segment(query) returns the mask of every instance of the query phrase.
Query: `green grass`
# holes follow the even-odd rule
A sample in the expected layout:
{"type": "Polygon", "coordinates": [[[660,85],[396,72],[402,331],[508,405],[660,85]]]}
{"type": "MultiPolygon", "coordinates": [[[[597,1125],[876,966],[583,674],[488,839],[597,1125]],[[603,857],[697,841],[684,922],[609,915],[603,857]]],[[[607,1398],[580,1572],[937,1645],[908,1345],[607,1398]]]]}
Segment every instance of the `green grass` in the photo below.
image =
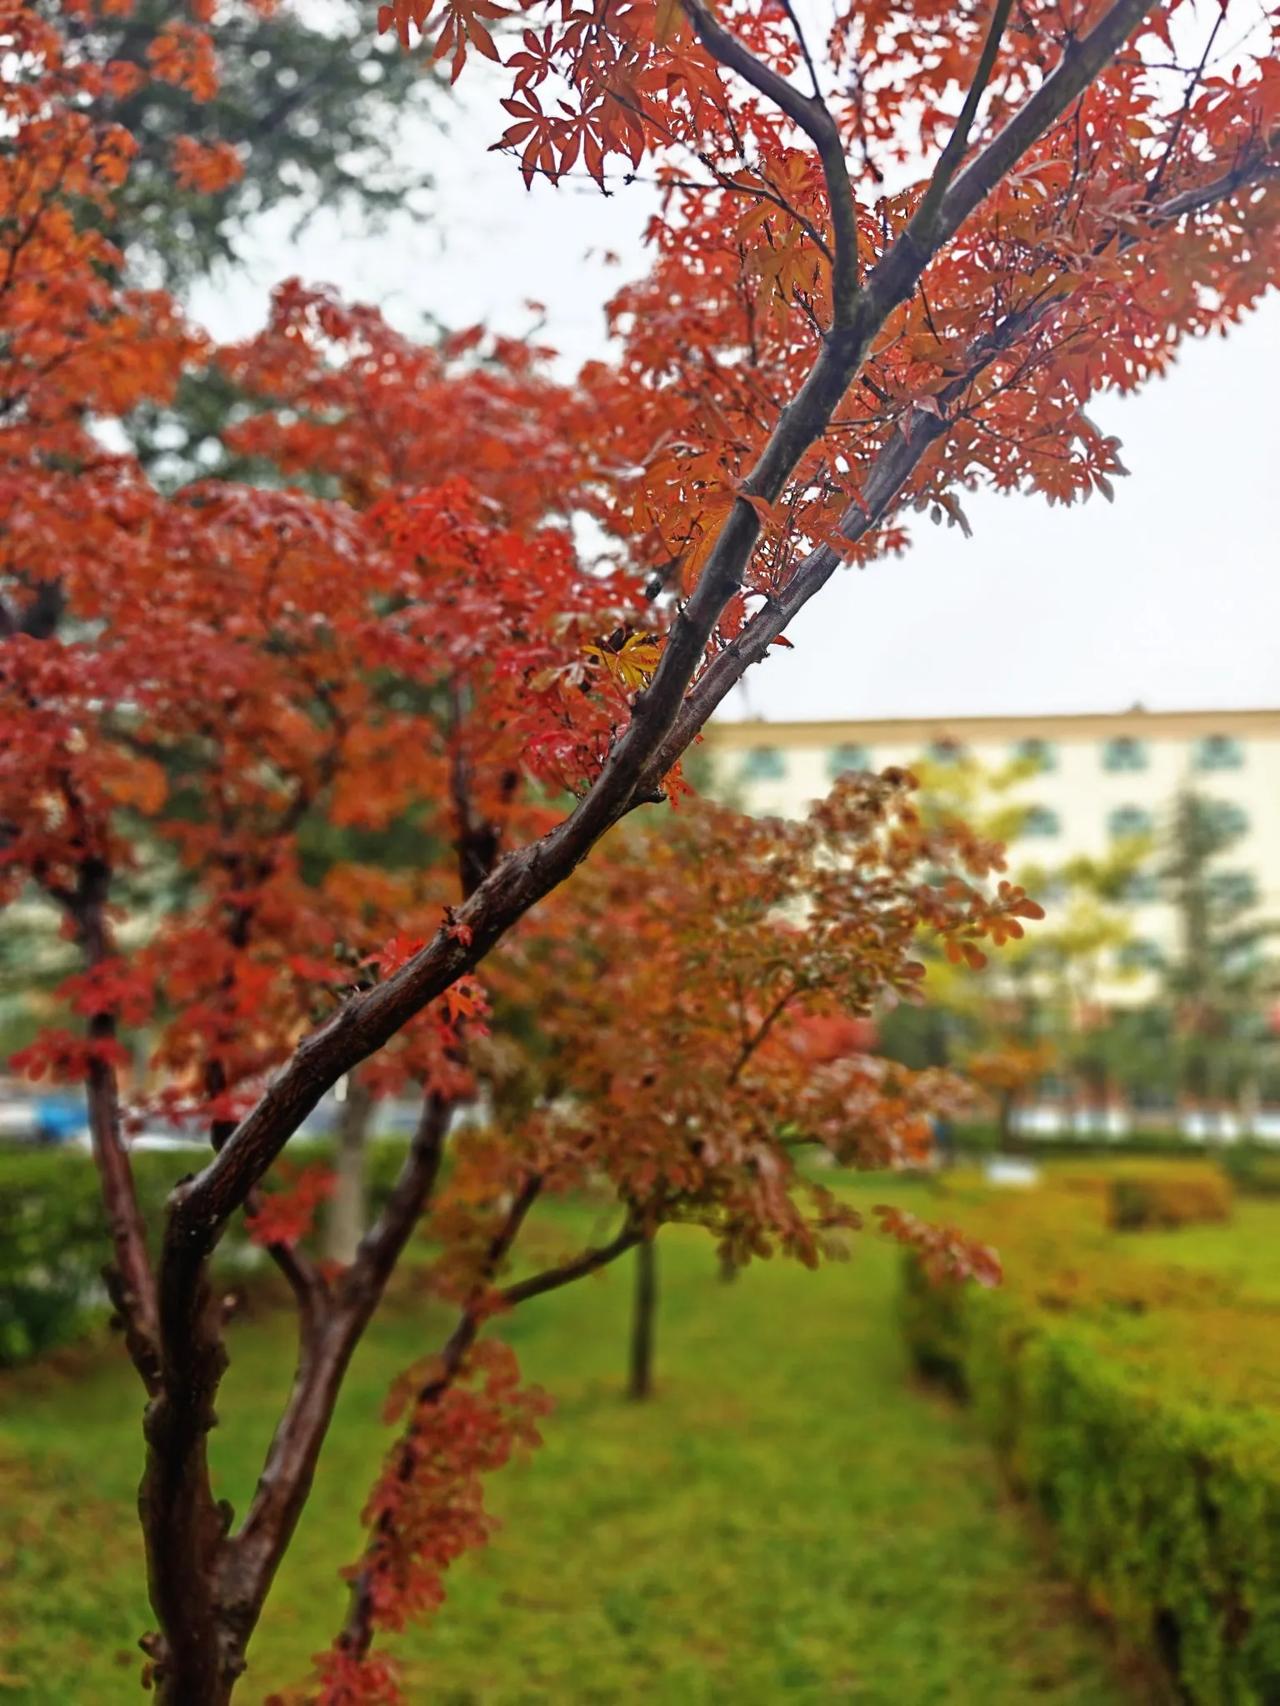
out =
{"type": "MultiPolygon", "coordinates": [[[[722,1285],[705,1237],[663,1234],[660,1393],[647,1407],[620,1398],[629,1274],[621,1270],[528,1306],[507,1328],[527,1373],[557,1395],[541,1452],[491,1480],[491,1503],[505,1524],[490,1548],[455,1567],[444,1612],[400,1642],[410,1700],[509,1706],[519,1703],[818,1704],[849,1699],[872,1706],[1116,1706],[1135,1697],[1118,1680],[1104,1639],[1053,1575],[1028,1517],[1004,1495],[991,1457],[966,1414],[912,1384],[892,1312],[897,1252],[867,1234],[848,1263],[814,1274],[774,1262],[722,1285]]],[[[0,1386],[0,1700],[51,1706],[135,1699],[136,1637],[148,1624],[132,1500],[139,1467],[139,1396],[130,1374],[113,1359],[64,1373],[38,1367],[0,1386]]],[[[308,1511],[270,1602],[240,1698],[248,1703],[301,1678],[342,1617],[343,1597],[335,1572],[359,1548],[358,1508],[386,1436],[378,1412],[392,1374],[433,1346],[432,1323],[402,1304],[383,1319],[355,1363],[308,1511]]],[[[278,1316],[237,1327],[214,1445],[220,1488],[242,1507],[291,1368],[286,1320],[278,1316]]]]}

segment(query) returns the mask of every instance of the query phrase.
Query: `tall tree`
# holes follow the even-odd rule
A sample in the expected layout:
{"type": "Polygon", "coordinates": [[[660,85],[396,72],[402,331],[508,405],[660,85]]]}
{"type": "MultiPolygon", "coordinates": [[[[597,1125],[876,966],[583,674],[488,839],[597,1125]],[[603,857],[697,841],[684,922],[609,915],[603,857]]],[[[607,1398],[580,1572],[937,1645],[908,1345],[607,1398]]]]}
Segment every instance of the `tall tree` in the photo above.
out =
{"type": "MultiPolygon", "coordinates": [[[[1268,32],[1138,0],[950,9],[877,5],[839,16],[815,54],[786,9],[638,3],[591,19],[536,0],[514,55],[506,137],[528,178],[654,170],[666,185],[651,276],[618,297],[619,363],[589,369],[567,405],[507,355],[496,387],[468,344],[436,356],[438,462],[388,460],[373,420],[395,422],[397,448],[432,426],[362,334],[362,316],[320,293],[282,291],[279,348],[261,347],[292,403],[261,429],[279,450],[319,431],[346,472],[328,496],[210,484],[167,498],[99,430],[148,398],[163,402],[202,347],[162,293],[125,289],[107,230],[137,144],[93,107],[134,87],[135,72],[68,51],[55,14],[5,0],[0,182],[0,502],[5,529],[0,800],[6,897],[35,884],[59,910],[84,966],[64,994],[77,1022],[36,1042],[30,1065],[84,1080],[115,1252],[114,1295],[148,1399],[142,1514],[155,1616],[154,1679],[167,1706],[223,1706],[245,1667],[245,1649],[305,1500],[347,1361],[437,1180],[447,1110],[474,1089],[468,1042],[483,1016],[475,971],[634,809],[679,791],[678,761],[714,708],[844,561],[896,549],[910,503],[957,517],[966,486],[1030,487],[1057,501],[1109,489],[1118,450],[1082,412],[1097,389],[1131,387],[1167,367],[1180,337],[1235,320],[1274,279],[1279,70],[1268,32]],[[239,1523],[215,1495],[206,1445],[227,1350],[209,1265],[229,1221],[247,1212],[299,1303],[298,1373],[249,1509],[239,1523]],[[309,1261],[301,1236],[317,1185],[273,1192],[272,1168],[324,1091],[363,1064],[425,1086],[422,1122],[387,1210],[336,1279],[309,1261]],[[171,1195],[157,1266],[141,1226],[120,1119],[122,1039],[157,1017],[174,1086],[208,1127],[214,1154],[171,1195]],[[317,895],[298,879],[297,824],[308,811],[386,824],[424,801],[450,833],[454,867],[417,872],[405,905],[367,870],[317,895]],[[120,876],[138,856],[137,820],[169,838],[193,879],[189,902],[140,953],[122,952],[120,876]],[[565,515],[593,513],[611,537],[607,563],[580,563],[565,515]],[[356,979],[321,951],[355,928],[366,970],[356,979]],[[884,194],[883,171],[911,160],[924,175],[884,194]],[[339,342],[344,391],[322,406],[339,342]]],[[[323,1671],[323,1700],[385,1699],[391,1684],[372,1638],[438,1599],[440,1569],[484,1533],[477,1478],[530,1436],[534,1409],[485,1320],[600,1266],[644,1233],[655,1188],[702,1219],[721,1202],[743,1249],[767,1241],[810,1255],[821,1232],[794,1199],[777,1119],[721,1157],[641,1079],[626,1079],[618,1130],[649,1104],[649,1124],[599,1156],[621,1204],[615,1237],[527,1279],[503,1275],[533,1201],[582,1165],[580,1134],[550,1126],[473,1138],[450,1175],[440,1286],[458,1301],[458,1327],[406,1396],[406,1429],[377,1485],[346,1626],[323,1671]]],[[[908,978],[910,938],[933,929],[968,963],[1017,930],[1028,903],[1014,884],[985,885],[997,855],[958,841],[945,861],[892,776],[838,792],[805,833],[836,842],[821,861],[800,845],[787,858],[835,906],[863,988],[908,978]]],[[[407,38],[416,22],[457,76],[472,49],[492,57],[491,6],[394,0],[384,18],[407,38]]],[[[722,915],[717,852],[701,857],[702,989],[732,941],[767,950],[789,918],[722,915]]],[[[198,89],[212,60],[203,31],[174,23],[157,35],[151,74],[198,89]]],[[[770,1057],[760,1093],[791,1109],[786,1054],[770,1057]]],[[[895,1216],[890,1229],[951,1250],[949,1239],[895,1216]]],[[[724,1058],[683,1104],[695,1117],[724,1058]]],[[[1016,623],[1016,598],[984,625],[1016,623]]]]}
{"type": "Polygon", "coordinates": [[[1177,919],[1179,942],[1163,966],[1163,983],[1173,1022],[1179,1089],[1192,1104],[1214,1099],[1225,1100],[1256,1089],[1267,1041],[1265,1010],[1278,976],[1264,949],[1278,926],[1259,912],[1251,878],[1223,868],[1221,859],[1241,837],[1242,831],[1221,804],[1189,789],[1178,796],[1167,835],[1161,876],[1177,919]]]}

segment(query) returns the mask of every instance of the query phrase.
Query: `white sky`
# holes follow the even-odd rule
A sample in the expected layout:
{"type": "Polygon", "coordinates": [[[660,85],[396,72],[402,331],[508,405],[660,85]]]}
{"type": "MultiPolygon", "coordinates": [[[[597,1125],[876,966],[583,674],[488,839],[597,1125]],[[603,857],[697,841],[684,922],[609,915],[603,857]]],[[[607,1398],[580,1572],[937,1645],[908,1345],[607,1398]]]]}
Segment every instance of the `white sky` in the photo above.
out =
{"type": "MultiPolygon", "coordinates": [[[[1188,347],[1172,376],[1131,399],[1099,399],[1090,415],[1121,438],[1131,478],[1117,482],[1116,502],[1050,510],[1039,499],[972,496],[965,503],[974,539],[918,518],[909,555],[838,575],[792,626],[793,652],[774,651],[727,708],[730,714],[783,719],[1115,710],[1140,702],[1152,709],[1280,705],[1280,437],[1275,400],[1280,383],[1280,299],[1275,296],[1232,337],[1188,347]]],[[[584,359],[607,354],[602,306],[619,284],[644,269],[643,229],[653,205],[652,192],[637,184],[604,199],[592,187],[536,185],[526,193],[514,161],[484,151],[504,120],[492,91],[468,67],[447,136],[424,129],[403,141],[424,151],[437,185],[435,217],[369,238],[322,217],[293,246],[282,236],[283,222],[263,224],[245,272],[200,290],[192,305],[198,319],[221,337],[244,337],[261,321],[270,284],[292,273],[380,305],[406,329],[426,312],[453,326],[486,321],[508,332],[530,329],[529,299],[547,305],[542,338],[558,350],[566,377],[584,359]]]]}

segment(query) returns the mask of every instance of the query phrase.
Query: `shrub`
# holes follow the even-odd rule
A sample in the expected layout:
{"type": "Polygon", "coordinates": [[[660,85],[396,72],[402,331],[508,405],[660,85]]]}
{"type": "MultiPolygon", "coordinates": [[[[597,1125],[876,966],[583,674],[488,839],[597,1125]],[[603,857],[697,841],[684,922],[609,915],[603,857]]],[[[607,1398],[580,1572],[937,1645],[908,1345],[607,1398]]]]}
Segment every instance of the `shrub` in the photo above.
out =
{"type": "Polygon", "coordinates": [[[1219,1168],[1207,1166],[1118,1171],[1109,1178],[1108,1215],[1110,1224],[1120,1230],[1166,1228],[1228,1220],[1232,1212],[1231,1182],[1219,1168]]]}
{"type": "Polygon", "coordinates": [[[909,1258],[902,1293],[902,1318],[915,1361],[968,1396],[1016,1485],[1039,1503],[1053,1523],[1061,1562],[1097,1611],[1111,1620],[1125,1640],[1160,1663],[1191,1706],[1273,1706],[1280,1698],[1280,1308],[1219,1277],[1135,1260],[1094,1222],[1088,1201],[1046,1190],[1023,1200],[1016,1215],[981,1208],[966,1229],[999,1242],[1010,1278],[1000,1293],[933,1285],[909,1258]]]}
{"type": "Polygon", "coordinates": [[[1252,1143],[1233,1146],[1223,1151],[1222,1163],[1238,1192],[1243,1195],[1264,1196],[1280,1196],[1280,1153],[1252,1143]]]}
{"type": "MultiPolygon", "coordinates": [[[[15,1366],[77,1339],[108,1317],[109,1305],[100,1276],[110,1252],[93,1158],[80,1150],[42,1149],[26,1151],[0,1150],[0,1367],[15,1366]]],[[[162,1225],[161,1205],[175,1182],[201,1159],[196,1153],[137,1153],[133,1158],[135,1182],[144,1216],[150,1226],[162,1225]]],[[[367,1170],[370,1210],[375,1213],[388,1196],[404,1148],[393,1141],[370,1144],[367,1170]]],[[[259,1253],[236,1231],[222,1246],[221,1278],[241,1280],[259,1264],[259,1253]]],[[[326,1144],[290,1146],[301,1161],[326,1160],[330,1151],[326,1144]]]]}

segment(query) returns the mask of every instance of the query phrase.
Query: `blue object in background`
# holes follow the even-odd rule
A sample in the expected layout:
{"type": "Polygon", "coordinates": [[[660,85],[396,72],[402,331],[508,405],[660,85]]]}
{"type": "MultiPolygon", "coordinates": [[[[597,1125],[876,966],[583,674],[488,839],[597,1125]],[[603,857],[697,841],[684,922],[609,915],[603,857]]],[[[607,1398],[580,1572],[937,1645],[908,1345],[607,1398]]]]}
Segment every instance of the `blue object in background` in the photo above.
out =
{"type": "Polygon", "coordinates": [[[35,1124],[37,1141],[44,1143],[61,1143],[74,1137],[85,1127],[86,1119],[83,1103],[76,1097],[49,1095],[38,1098],[35,1105],[35,1124]]]}

